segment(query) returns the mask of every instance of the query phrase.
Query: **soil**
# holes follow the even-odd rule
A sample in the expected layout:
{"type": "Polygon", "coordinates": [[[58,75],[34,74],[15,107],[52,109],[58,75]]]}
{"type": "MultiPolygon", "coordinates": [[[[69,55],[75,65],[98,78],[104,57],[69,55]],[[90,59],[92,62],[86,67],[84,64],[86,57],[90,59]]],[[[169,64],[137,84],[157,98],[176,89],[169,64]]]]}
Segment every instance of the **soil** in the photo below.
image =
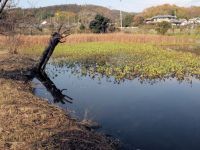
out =
{"type": "Polygon", "coordinates": [[[76,119],[72,119],[68,113],[55,106],[50,104],[42,99],[37,97],[32,94],[32,86],[30,81],[27,77],[28,71],[32,68],[36,61],[33,59],[26,56],[17,55],[13,55],[6,53],[2,53],[0,56],[0,149],[18,149],[16,150],[25,149],[46,149],[79,150],[88,150],[93,149],[104,150],[117,149],[118,142],[117,141],[103,135],[92,130],[88,130],[83,124],[78,122],[76,119]]]}

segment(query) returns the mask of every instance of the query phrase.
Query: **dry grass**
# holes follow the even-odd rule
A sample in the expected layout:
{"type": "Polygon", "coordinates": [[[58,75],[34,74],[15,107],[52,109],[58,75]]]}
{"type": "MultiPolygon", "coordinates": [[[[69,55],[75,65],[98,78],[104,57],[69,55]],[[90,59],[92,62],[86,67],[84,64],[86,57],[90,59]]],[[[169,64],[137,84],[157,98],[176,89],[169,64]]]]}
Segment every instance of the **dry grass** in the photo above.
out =
{"type": "Polygon", "coordinates": [[[173,44],[180,43],[185,43],[183,44],[190,43],[191,41],[191,40],[187,38],[178,38],[175,36],[167,36],[159,35],[141,34],[131,34],[119,33],[115,33],[113,34],[76,34],[69,36],[66,40],[67,43],[73,43],[92,42],[112,42],[131,43],[147,43],[158,44],[175,43],[173,44]]]}
{"type": "Polygon", "coordinates": [[[1,130],[0,134],[1,148],[15,149],[22,148],[23,145],[29,148],[37,141],[44,140],[61,131],[62,130],[72,127],[74,130],[76,126],[75,123],[70,123],[68,118],[64,114],[62,111],[51,106],[30,94],[23,83],[19,82],[14,82],[11,80],[6,80],[0,79],[0,85],[1,83],[0,92],[1,90],[0,99],[0,119],[1,125],[0,123],[1,130]],[[18,88],[12,88],[16,86],[18,88]]]}
{"type": "MultiPolygon", "coordinates": [[[[20,35],[20,40],[21,44],[26,45],[31,45],[29,44],[34,45],[46,44],[48,42],[49,38],[49,36],[43,36],[45,35],[39,36],[38,36],[30,35],[32,36],[28,35],[29,36],[24,35],[20,35]]],[[[6,43],[7,43],[8,39],[8,37],[4,36],[0,36],[0,44],[2,45],[6,43]]]]}
{"type": "MultiPolygon", "coordinates": [[[[112,33],[110,34],[73,34],[66,38],[66,43],[70,43],[75,44],[73,43],[93,42],[111,42],[130,43],[139,43],[143,44],[146,43],[160,45],[184,45],[194,43],[195,38],[191,38],[184,36],[185,37],[169,36],[158,35],[144,34],[136,34],[116,33],[112,33]]],[[[18,38],[18,43],[20,43],[20,49],[24,49],[37,46],[46,46],[48,42],[49,38],[50,37],[45,35],[39,36],[30,36],[20,35],[19,40],[18,38]]],[[[11,43],[8,39],[7,37],[1,36],[0,37],[0,49],[7,47],[11,43]]]]}

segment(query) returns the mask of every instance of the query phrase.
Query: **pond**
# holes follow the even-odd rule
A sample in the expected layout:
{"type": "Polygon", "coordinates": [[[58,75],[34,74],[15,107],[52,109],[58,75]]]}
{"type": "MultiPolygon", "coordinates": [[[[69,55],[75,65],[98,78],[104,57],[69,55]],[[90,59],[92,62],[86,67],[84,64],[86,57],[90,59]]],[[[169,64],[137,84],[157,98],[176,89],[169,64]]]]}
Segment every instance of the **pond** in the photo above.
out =
{"type": "MultiPolygon", "coordinates": [[[[111,77],[107,77],[100,75],[93,77],[87,74],[81,75],[79,66],[70,67],[48,64],[46,71],[49,77],[59,89],[68,89],[63,91],[63,93],[73,98],[72,103],[55,103],[61,108],[69,111],[71,115],[81,120],[84,119],[90,119],[99,123],[102,127],[99,131],[119,139],[123,144],[123,149],[128,150],[196,150],[200,149],[200,82],[196,79],[192,78],[188,81],[178,81],[172,78],[163,80],[158,80],[141,82],[139,79],[118,81],[111,77]]],[[[53,97],[37,79],[32,80],[35,85],[34,92],[36,95],[47,99],[50,103],[54,103],[53,97]]]]}

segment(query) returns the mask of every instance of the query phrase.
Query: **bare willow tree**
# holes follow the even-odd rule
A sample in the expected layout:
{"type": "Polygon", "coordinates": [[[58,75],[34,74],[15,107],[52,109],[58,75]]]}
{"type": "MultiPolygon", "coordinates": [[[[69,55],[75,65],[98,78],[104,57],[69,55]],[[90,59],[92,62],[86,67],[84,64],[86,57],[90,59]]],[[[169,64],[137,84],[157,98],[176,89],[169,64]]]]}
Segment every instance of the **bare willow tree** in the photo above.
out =
{"type": "Polygon", "coordinates": [[[2,19],[2,16],[6,10],[11,9],[15,7],[19,1],[20,0],[15,1],[17,0],[0,0],[0,19],[2,19]]]}
{"type": "Polygon", "coordinates": [[[11,0],[1,0],[0,3],[0,34],[1,34],[5,35],[7,39],[5,43],[5,46],[6,44],[9,51],[9,52],[13,53],[17,53],[17,48],[19,47],[20,43],[20,39],[19,35],[16,34],[16,29],[18,24],[19,18],[16,17],[16,13],[14,11],[10,11],[17,5],[17,1],[11,0]],[[11,43],[13,44],[10,44],[11,43]]]}
{"type": "Polygon", "coordinates": [[[6,4],[7,4],[9,0],[0,0],[0,6],[1,4],[0,9],[0,13],[1,15],[3,11],[6,6],[6,4]]]}

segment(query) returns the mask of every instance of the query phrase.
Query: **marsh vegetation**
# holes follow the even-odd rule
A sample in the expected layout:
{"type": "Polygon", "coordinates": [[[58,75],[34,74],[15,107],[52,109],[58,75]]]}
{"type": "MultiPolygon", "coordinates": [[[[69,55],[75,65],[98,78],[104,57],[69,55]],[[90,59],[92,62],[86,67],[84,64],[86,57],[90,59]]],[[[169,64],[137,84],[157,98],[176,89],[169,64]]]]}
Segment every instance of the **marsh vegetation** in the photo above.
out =
{"type": "MultiPolygon", "coordinates": [[[[200,68],[199,43],[199,36],[173,36],[151,35],[146,35],[138,34],[134,35],[130,34],[109,34],[105,35],[85,34],[78,35],[72,35],[67,38],[65,43],[58,45],[53,55],[56,58],[60,58],[67,63],[82,65],[82,72],[88,71],[88,73],[93,74],[96,72],[109,76],[115,76],[115,78],[120,80],[124,78],[131,79],[138,77],[142,79],[146,78],[151,79],[171,77],[175,77],[180,80],[186,78],[193,76],[198,78],[200,74],[200,68]]],[[[22,36],[20,40],[22,44],[19,49],[19,53],[35,56],[41,55],[45,45],[48,40],[48,36],[22,36]]],[[[0,41],[4,41],[2,37],[0,41]]]]}

